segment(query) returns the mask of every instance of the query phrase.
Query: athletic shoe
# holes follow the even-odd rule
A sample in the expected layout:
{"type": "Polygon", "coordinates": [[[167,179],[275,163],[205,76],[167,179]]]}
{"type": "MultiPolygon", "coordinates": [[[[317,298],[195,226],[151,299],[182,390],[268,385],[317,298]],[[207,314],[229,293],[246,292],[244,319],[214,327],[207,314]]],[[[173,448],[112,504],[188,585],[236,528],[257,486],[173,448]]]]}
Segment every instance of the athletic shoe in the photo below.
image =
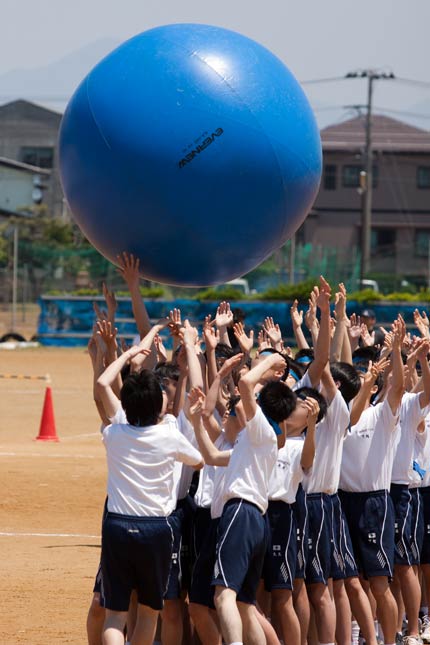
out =
{"type": "Polygon", "coordinates": [[[403,637],[403,645],[421,645],[424,643],[423,642],[419,636],[409,635],[407,635],[403,637]]]}
{"type": "Polygon", "coordinates": [[[423,643],[430,644],[430,620],[428,615],[422,617],[422,625],[421,638],[423,642],[423,643]]]}

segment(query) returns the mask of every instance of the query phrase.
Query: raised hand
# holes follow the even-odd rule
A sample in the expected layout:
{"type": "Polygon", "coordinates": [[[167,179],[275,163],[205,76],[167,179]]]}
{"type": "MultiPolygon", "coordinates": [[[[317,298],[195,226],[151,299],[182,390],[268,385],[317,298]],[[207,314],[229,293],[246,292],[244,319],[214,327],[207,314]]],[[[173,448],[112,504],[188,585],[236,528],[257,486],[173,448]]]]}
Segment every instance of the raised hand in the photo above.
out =
{"type": "Polygon", "coordinates": [[[233,313],[228,302],[222,301],[218,307],[215,318],[215,323],[218,328],[231,326],[233,322],[233,313]]]}
{"type": "Polygon", "coordinates": [[[339,322],[344,321],[349,327],[350,322],[347,316],[346,311],[346,290],[344,284],[340,282],[339,287],[339,291],[335,295],[335,312],[336,320],[339,322]]]}
{"type": "Polygon", "coordinates": [[[167,352],[164,346],[162,338],[157,334],[154,338],[154,343],[157,353],[157,358],[158,362],[167,362],[168,356],[167,357],[167,352]]]}
{"type": "Polygon", "coordinates": [[[263,327],[265,331],[271,342],[272,346],[278,350],[279,344],[282,340],[282,334],[279,325],[274,323],[273,318],[267,316],[264,321],[263,327]]]}
{"type": "Polygon", "coordinates": [[[319,287],[314,287],[313,291],[316,297],[316,305],[320,310],[322,312],[326,312],[330,310],[330,304],[331,288],[329,284],[322,275],[320,278],[320,282],[319,287]]]}
{"type": "Polygon", "coordinates": [[[189,409],[189,414],[192,420],[196,418],[196,417],[200,417],[204,406],[206,398],[204,392],[199,388],[195,387],[190,390],[188,395],[189,409]]]}
{"type": "Polygon", "coordinates": [[[119,269],[118,269],[128,286],[130,291],[134,289],[139,287],[140,274],[139,276],[139,258],[135,258],[133,254],[128,254],[127,252],[123,252],[123,253],[117,256],[117,258],[119,265],[119,269]]]}
{"type": "Polygon", "coordinates": [[[317,296],[314,290],[313,290],[310,295],[308,302],[308,309],[305,315],[305,324],[309,331],[312,331],[316,326],[317,330],[319,327],[319,323],[316,316],[317,304],[316,302],[317,296]]]}
{"type": "Polygon", "coordinates": [[[107,306],[107,310],[108,318],[112,324],[113,324],[117,307],[117,303],[114,292],[109,290],[104,282],[102,286],[103,291],[103,295],[105,299],[107,306]]]}
{"type": "Polygon", "coordinates": [[[231,372],[238,368],[243,360],[244,354],[240,353],[226,360],[221,367],[218,373],[220,378],[224,379],[231,374],[231,372]]]}
{"type": "Polygon", "coordinates": [[[93,301],[93,309],[95,313],[97,321],[98,320],[107,320],[108,318],[108,314],[105,310],[100,307],[96,301],[93,301]]]}
{"type": "Polygon", "coordinates": [[[186,319],[183,326],[181,330],[181,334],[183,339],[184,344],[189,344],[195,346],[198,341],[198,332],[196,328],[191,325],[188,319],[186,319]]]}
{"type": "Polygon", "coordinates": [[[298,308],[298,301],[299,300],[295,299],[290,309],[290,314],[293,326],[294,327],[301,327],[303,323],[303,310],[299,311],[298,308]]]}
{"type": "Polygon", "coordinates": [[[214,328],[211,324],[211,317],[210,315],[205,318],[203,329],[203,336],[206,347],[207,350],[211,351],[215,351],[216,348],[220,340],[219,330],[214,328]]]}
{"type": "Polygon", "coordinates": [[[254,331],[251,329],[249,337],[246,335],[243,324],[239,322],[233,325],[234,334],[239,344],[241,349],[244,353],[249,354],[253,348],[254,342],[254,331]]]}
{"type": "Polygon", "coordinates": [[[375,337],[375,333],[370,334],[370,333],[367,327],[363,322],[361,325],[361,336],[364,346],[368,347],[374,345],[375,337]]]}
{"type": "Polygon", "coordinates": [[[317,420],[320,411],[320,407],[318,402],[315,398],[311,397],[306,397],[303,403],[304,406],[307,410],[307,416],[308,424],[310,423],[315,424],[317,420]]]}
{"type": "Polygon", "coordinates": [[[350,324],[348,327],[348,333],[351,339],[356,339],[360,337],[361,335],[361,321],[360,316],[356,316],[356,315],[357,314],[353,313],[350,318],[350,324]]]}
{"type": "Polygon", "coordinates": [[[118,330],[112,326],[111,322],[107,320],[98,320],[96,324],[97,324],[97,337],[101,339],[106,347],[107,351],[112,352],[116,352],[117,346],[116,337],[118,330]]]}
{"type": "Polygon", "coordinates": [[[264,329],[261,329],[259,333],[257,339],[258,345],[258,349],[259,353],[263,352],[266,348],[267,349],[271,348],[271,344],[269,339],[264,329]]]}
{"type": "Polygon", "coordinates": [[[414,317],[414,322],[419,331],[423,337],[428,338],[430,337],[430,330],[429,332],[430,323],[429,318],[424,310],[421,315],[419,311],[420,310],[416,309],[413,313],[414,317]]]}

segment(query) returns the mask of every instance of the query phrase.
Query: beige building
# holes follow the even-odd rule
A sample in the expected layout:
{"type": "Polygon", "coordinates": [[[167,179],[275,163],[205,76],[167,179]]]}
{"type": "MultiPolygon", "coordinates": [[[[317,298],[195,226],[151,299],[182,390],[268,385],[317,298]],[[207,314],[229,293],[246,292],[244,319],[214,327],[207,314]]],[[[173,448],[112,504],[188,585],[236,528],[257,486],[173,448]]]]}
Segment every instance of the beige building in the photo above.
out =
{"type": "MultiPolygon", "coordinates": [[[[390,273],[418,278],[428,276],[430,240],[430,133],[386,116],[375,115],[372,119],[373,179],[371,253],[371,272],[390,273]]],[[[363,168],[365,137],[365,117],[358,117],[321,130],[323,150],[323,173],[320,189],[312,211],[298,233],[299,241],[332,247],[352,248],[360,245],[361,235],[361,196],[359,188],[360,172],[363,168]]]]}

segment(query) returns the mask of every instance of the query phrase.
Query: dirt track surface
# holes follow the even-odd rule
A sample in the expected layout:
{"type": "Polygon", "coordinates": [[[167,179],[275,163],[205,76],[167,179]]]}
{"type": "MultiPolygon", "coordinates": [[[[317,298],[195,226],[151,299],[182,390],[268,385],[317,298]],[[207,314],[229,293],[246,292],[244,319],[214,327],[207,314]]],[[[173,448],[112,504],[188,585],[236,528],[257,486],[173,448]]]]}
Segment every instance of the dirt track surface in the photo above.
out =
{"type": "Polygon", "coordinates": [[[82,644],[86,642],[85,622],[100,554],[100,524],[105,492],[105,457],[99,431],[100,424],[92,400],[92,381],[90,359],[83,349],[64,349],[43,348],[0,352],[0,374],[51,375],[53,402],[59,443],[33,441],[38,434],[46,385],[44,381],[0,379],[0,596],[2,610],[0,614],[0,643],[38,645],[65,643],[82,644]]]}

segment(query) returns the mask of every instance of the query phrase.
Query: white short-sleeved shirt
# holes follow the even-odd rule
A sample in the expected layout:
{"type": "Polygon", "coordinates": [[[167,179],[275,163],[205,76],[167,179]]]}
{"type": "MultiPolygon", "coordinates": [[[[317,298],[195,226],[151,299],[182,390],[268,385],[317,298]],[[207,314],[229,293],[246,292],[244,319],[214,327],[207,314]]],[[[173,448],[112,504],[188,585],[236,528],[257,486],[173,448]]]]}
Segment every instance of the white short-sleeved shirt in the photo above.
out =
{"type": "MultiPolygon", "coordinates": [[[[194,469],[187,465],[177,462],[175,470],[176,494],[177,500],[181,500],[187,496],[191,483],[193,477],[194,469]]],[[[198,450],[198,446],[194,431],[192,424],[188,419],[183,409],[182,408],[177,419],[177,423],[180,433],[198,450]]]]}
{"type": "Polygon", "coordinates": [[[303,488],[307,494],[320,493],[334,494],[338,491],[344,441],[350,421],[350,416],[348,407],[341,393],[338,391],[328,407],[325,417],[317,425],[315,433],[315,455],[312,469],[303,476],[303,488]]]}
{"type": "Polygon", "coordinates": [[[358,423],[352,427],[347,434],[344,442],[340,478],[339,489],[351,492],[366,492],[390,489],[392,468],[397,438],[399,411],[394,415],[387,399],[377,405],[368,407],[362,414],[358,423]]]}
{"type": "Polygon", "coordinates": [[[426,416],[428,409],[426,408],[421,409],[420,402],[420,393],[405,393],[402,398],[400,409],[400,416],[399,421],[400,429],[396,446],[396,450],[393,464],[392,477],[391,482],[397,484],[405,484],[420,485],[420,478],[418,473],[414,473],[412,466],[413,462],[415,444],[415,440],[418,430],[418,425],[426,416]]]}
{"type": "MultiPolygon", "coordinates": [[[[207,508],[211,506],[214,495],[214,488],[217,469],[225,470],[225,467],[219,467],[206,464],[200,472],[199,483],[194,499],[198,507],[207,508]]],[[[222,431],[214,443],[215,447],[221,452],[231,450],[233,446],[231,443],[226,440],[224,432],[222,431]]]]}
{"type": "Polygon", "coordinates": [[[304,443],[303,436],[287,438],[284,446],[279,450],[276,465],[269,480],[269,501],[282,501],[288,504],[294,503],[299,485],[303,479],[304,472],[301,465],[301,459],[304,443]]]}
{"type": "Polygon", "coordinates": [[[313,388],[314,387],[311,382],[310,378],[308,374],[308,371],[306,371],[302,378],[299,380],[294,384],[293,385],[291,389],[294,391],[303,387],[313,388]]]}
{"type": "Polygon", "coordinates": [[[201,460],[201,455],[179,431],[176,424],[170,418],[154,426],[137,427],[126,424],[116,424],[107,426],[102,434],[107,454],[108,474],[107,492],[108,496],[108,510],[122,515],[145,516],[167,516],[174,510],[176,503],[174,480],[175,461],[180,461],[190,466],[197,465],[201,460]]]}
{"type": "Polygon", "coordinates": [[[252,420],[247,421],[246,426],[238,436],[233,449],[229,464],[226,469],[223,503],[225,504],[229,499],[241,498],[257,505],[263,514],[267,510],[268,500],[268,491],[269,479],[276,462],[278,451],[276,434],[258,405],[256,413],[252,420]]]}
{"type": "Polygon", "coordinates": [[[425,431],[422,433],[417,433],[415,436],[415,442],[414,457],[421,469],[425,471],[423,478],[422,478],[417,474],[420,479],[420,487],[426,487],[430,486],[430,412],[425,419],[425,431]]]}

